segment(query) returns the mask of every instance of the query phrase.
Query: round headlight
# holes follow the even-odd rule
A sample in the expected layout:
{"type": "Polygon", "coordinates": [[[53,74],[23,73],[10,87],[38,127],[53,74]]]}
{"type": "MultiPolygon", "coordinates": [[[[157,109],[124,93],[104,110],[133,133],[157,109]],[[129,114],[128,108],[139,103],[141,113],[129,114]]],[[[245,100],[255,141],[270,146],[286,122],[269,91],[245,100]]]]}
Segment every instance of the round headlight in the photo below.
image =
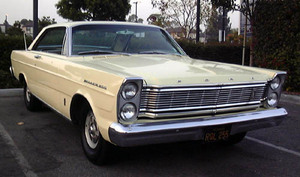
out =
{"type": "Polygon", "coordinates": [[[125,85],[122,90],[122,94],[121,92],[123,98],[127,100],[132,98],[137,94],[138,88],[136,84],[132,83],[129,83],[125,85]]]}
{"type": "Polygon", "coordinates": [[[274,78],[271,82],[271,85],[270,85],[273,90],[277,89],[278,88],[280,84],[280,80],[279,77],[274,78]]]}
{"type": "Polygon", "coordinates": [[[128,103],[124,105],[121,109],[120,115],[121,117],[124,121],[128,121],[134,117],[136,113],[136,109],[135,105],[131,104],[132,103],[128,103]]]}
{"type": "Polygon", "coordinates": [[[276,93],[273,93],[269,94],[269,95],[267,99],[267,102],[269,106],[274,107],[276,107],[278,101],[278,97],[276,93]]]}

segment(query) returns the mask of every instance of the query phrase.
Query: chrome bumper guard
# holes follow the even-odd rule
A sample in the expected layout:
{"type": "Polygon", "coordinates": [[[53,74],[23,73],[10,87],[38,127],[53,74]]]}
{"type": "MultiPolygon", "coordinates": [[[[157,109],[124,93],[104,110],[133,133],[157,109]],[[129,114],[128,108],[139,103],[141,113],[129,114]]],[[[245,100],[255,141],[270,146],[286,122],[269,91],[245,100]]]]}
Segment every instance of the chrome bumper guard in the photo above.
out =
{"type": "Polygon", "coordinates": [[[209,119],[203,119],[203,118],[188,120],[179,120],[154,123],[145,123],[139,124],[123,125],[119,123],[114,123],[110,125],[109,132],[109,136],[112,143],[122,147],[126,147],[142,145],[164,143],[184,141],[191,140],[204,140],[204,129],[208,127],[223,125],[231,125],[231,135],[252,130],[269,127],[276,126],[280,124],[287,115],[287,111],[283,108],[279,108],[277,109],[269,110],[245,113],[239,113],[231,115],[219,116],[215,116],[209,119]]]}

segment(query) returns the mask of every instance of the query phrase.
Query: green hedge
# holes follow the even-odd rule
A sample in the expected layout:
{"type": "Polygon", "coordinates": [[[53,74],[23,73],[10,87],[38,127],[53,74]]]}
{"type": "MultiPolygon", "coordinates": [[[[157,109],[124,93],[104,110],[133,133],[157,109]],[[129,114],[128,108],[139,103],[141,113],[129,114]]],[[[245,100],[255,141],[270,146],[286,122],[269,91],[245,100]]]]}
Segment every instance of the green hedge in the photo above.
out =
{"type": "MultiPolygon", "coordinates": [[[[208,44],[198,43],[196,44],[192,42],[182,40],[178,40],[179,45],[180,45],[189,56],[196,59],[201,59],[215,61],[228,63],[237,64],[242,64],[242,49],[243,49],[242,45],[227,43],[206,43],[208,44]]],[[[245,65],[249,65],[249,62],[250,50],[248,46],[246,48],[246,52],[245,65]]]]}
{"type": "MultiPolygon", "coordinates": [[[[12,79],[10,73],[9,68],[11,65],[10,57],[11,53],[12,50],[16,50],[19,49],[23,50],[24,48],[24,40],[23,36],[5,36],[4,34],[0,34],[0,89],[7,88],[21,87],[20,86],[20,85],[17,81],[12,79]]],[[[30,38],[26,40],[28,45],[32,42],[32,39],[30,38]]]]}
{"type": "Polygon", "coordinates": [[[254,46],[253,44],[254,52],[254,61],[256,65],[266,68],[269,68],[288,71],[288,74],[285,86],[287,91],[300,92],[300,1],[298,0],[281,1],[277,0],[262,0],[257,2],[253,23],[254,46]]]}

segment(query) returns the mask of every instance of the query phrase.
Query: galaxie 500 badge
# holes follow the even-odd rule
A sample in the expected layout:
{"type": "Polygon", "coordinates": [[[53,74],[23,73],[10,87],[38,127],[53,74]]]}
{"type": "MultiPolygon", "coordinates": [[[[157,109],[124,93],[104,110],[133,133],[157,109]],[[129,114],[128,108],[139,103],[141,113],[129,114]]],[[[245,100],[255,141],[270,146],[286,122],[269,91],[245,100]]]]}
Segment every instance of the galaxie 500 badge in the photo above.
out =
{"type": "Polygon", "coordinates": [[[84,81],[84,82],[97,87],[103,89],[107,90],[107,87],[100,84],[95,83],[91,81],[85,80],[84,81]]]}

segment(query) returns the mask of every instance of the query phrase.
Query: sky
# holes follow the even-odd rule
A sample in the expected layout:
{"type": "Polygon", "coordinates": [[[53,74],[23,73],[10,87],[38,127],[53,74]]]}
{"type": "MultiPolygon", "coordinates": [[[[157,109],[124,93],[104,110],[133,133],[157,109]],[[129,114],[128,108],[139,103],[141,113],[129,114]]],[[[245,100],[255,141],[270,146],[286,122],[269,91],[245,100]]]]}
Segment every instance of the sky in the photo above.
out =
{"type": "MultiPolygon", "coordinates": [[[[2,25],[5,19],[6,14],[8,19],[9,24],[13,25],[16,20],[27,19],[33,19],[33,0],[0,0],[0,22],[2,25]]],[[[60,0],[39,0],[38,3],[39,10],[38,13],[39,18],[45,16],[49,16],[54,19],[59,23],[63,22],[67,22],[67,20],[62,18],[57,14],[55,4],[60,0]]],[[[132,2],[138,2],[138,17],[143,19],[145,24],[147,18],[154,13],[159,13],[159,9],[153,9],[151,4],[151,0],[130,0],[131,6],[130,14],[135,14],[135,4],[132,2]]],[[[239,24],[239,12],[230,12],[227,14],[231,17],[232,28],[238,28],[239,24]]]]}

